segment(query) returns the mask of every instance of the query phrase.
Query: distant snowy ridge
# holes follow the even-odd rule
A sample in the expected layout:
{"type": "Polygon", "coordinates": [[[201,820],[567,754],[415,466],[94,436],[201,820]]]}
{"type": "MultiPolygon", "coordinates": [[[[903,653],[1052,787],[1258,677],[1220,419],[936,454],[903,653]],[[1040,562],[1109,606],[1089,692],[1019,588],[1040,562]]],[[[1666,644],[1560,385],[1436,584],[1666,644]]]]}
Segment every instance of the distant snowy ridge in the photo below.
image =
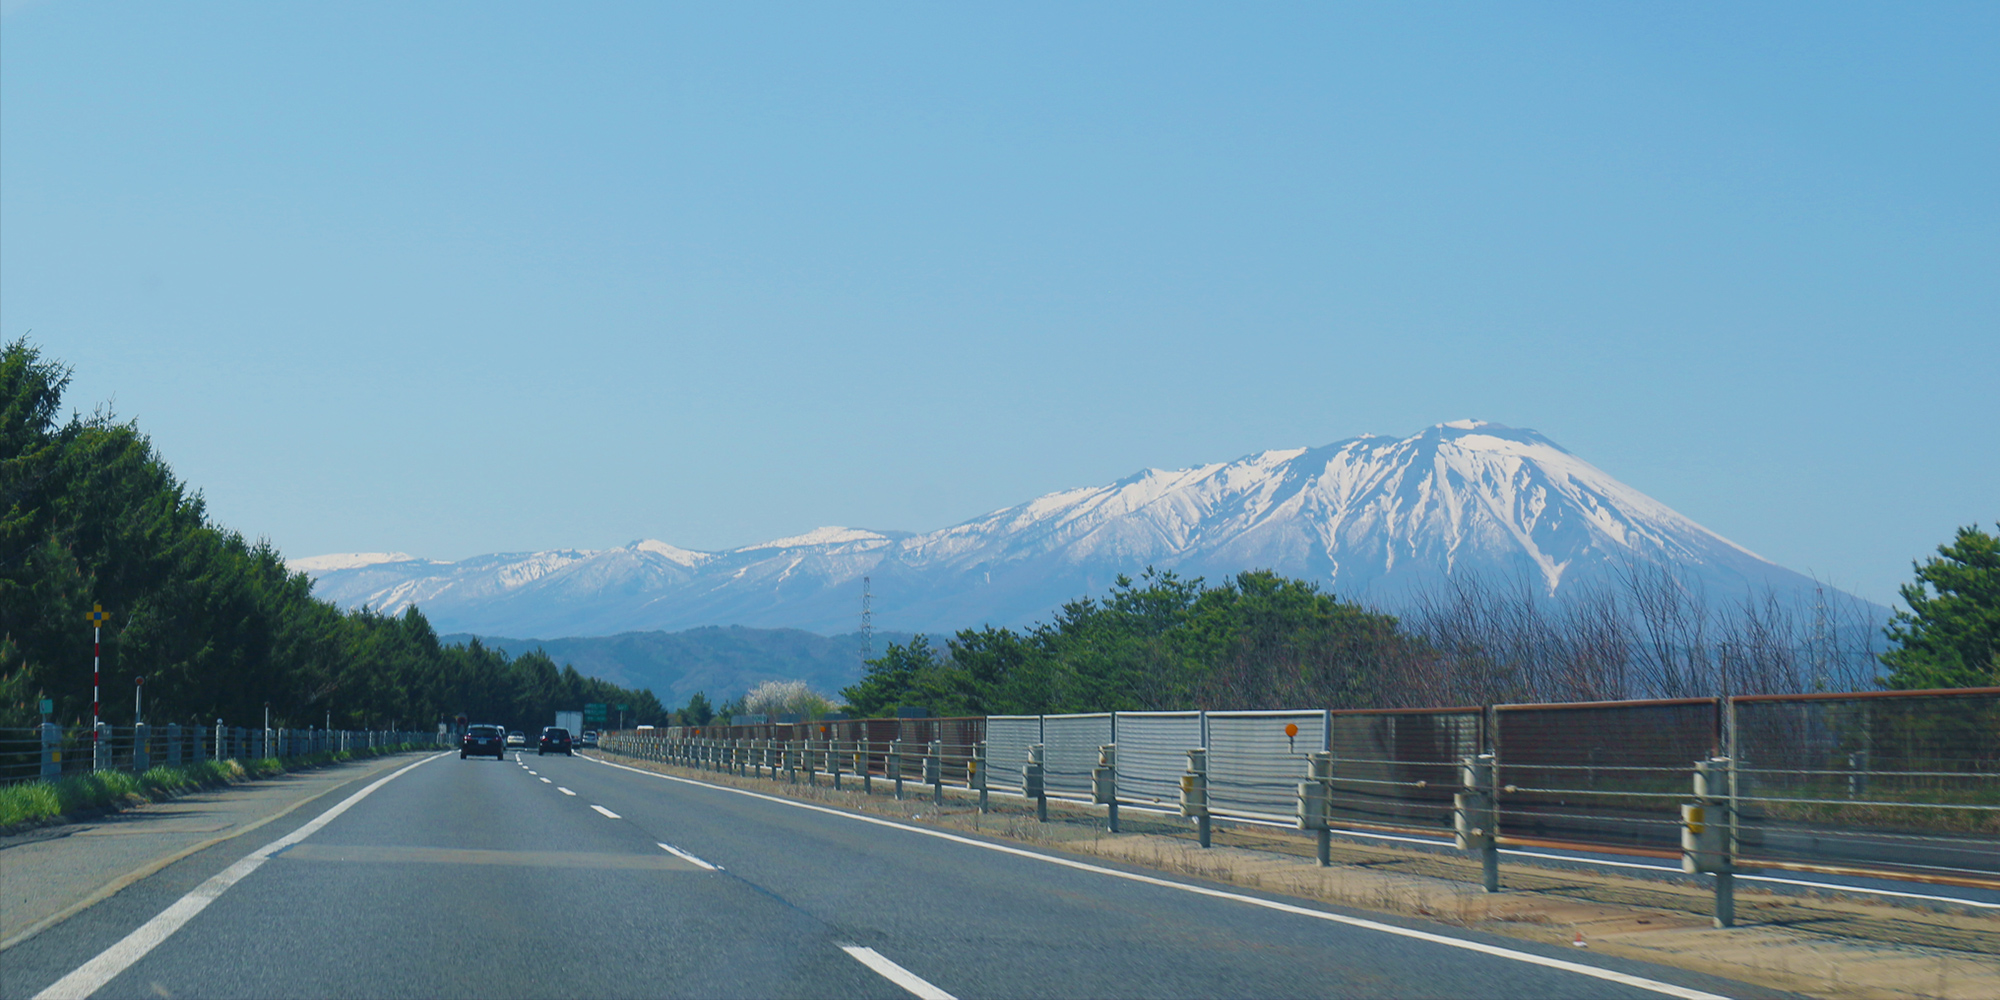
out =
{"type": "Polygon", "coordinates": [[[1816,584],[1720,536],[1615,479],[1536,432],[1474,421],[1453,421],[1404,439],[1365,436],[1320,447],[1264,451],[1229,462],[1174,470],[1147,469],[1109,485],[1059,491],[946,528],[921,534],[835,527],[722,552],[701,552],[647,539],[614,549],[498,554],[446,563],[380,553],[313,557],[290,564],[316,577],[316,593],[343,604],[394,612],[417,603],[441,630],[520,635],[585,635],[730,624],[845,632],[857,623],[860,576],[871,576],[879,624],[907,631],[951,630],[986,623],[1018,625],[1044,617],[1066,600],[1101,593],[1117,577],[1151,566],[1219,579],[1256,567],[1317,581],[1340,595],[1392,606],[1407,593],[1461,573],[1536,580],[1546,594],[1611,579],[1632,564],[1668,565],[1720,600],[1763,591],[1806,592],[1816,584]]]}

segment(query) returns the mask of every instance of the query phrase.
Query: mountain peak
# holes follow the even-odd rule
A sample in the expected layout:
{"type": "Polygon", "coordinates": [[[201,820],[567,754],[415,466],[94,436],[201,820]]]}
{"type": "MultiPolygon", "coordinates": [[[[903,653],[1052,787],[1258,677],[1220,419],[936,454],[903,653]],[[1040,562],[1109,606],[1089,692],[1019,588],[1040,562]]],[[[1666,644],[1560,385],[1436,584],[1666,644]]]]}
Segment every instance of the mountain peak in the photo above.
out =
{"type": "Polygon", "coordinates": [[[1616,583],[1635,564],[1665,566],[1718,603],[1761,592],[1808,594],[1818,585],[1746,550],[1610,476],[1534,430],[1466,418],[1438,424],[1405,438],[1365,435],[1317,448],[1274,449],[1182,469],[1148,469],[1111,483],[1059,491],[921,535],[834,526],[727,551],[697,552],[650,539],[605,552],[551,552],[479,557],[445,565],[395,553],[317,557],[292,564],[313,574],[324,597],[392,612],[420,603],[442,631],[559,636],[732,624],[848,632],[857,621],[860,576],[872,576],[879,624],[892,629],[933,631],[1044,620],[1060,605],[1151,566],[1219,581],[1256,568],[1316,582],[1344,597],[1391,607],[1458,574],[1536,580],[1545,595],[1616,583]]]}

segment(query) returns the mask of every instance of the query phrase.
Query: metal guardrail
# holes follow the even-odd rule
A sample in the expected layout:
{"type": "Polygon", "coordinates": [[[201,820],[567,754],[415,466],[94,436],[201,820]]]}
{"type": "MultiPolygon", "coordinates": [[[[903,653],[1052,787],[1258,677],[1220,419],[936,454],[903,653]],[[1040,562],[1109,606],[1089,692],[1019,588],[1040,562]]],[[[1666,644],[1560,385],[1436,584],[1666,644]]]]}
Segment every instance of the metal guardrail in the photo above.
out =
{"type": "Polygon", "coordinates": [[[936,719],[888,719],[747,726],[684,727],[605,735],[604,749],[667,762],[805,781],[889,779],[901,795],[907,783],[1016,794],[1106,805],[1115,830],[1118,806],[1178,810],[1204,826],[1210,817],[1306,827],[1457,835],[1459,845],[1488,857],[1488,887],[1498,886],[1491,853],[1500,845],[1536,846],[1681,859],[1686,870],[1717,873],[1718,921],[1725,921],[1731,874],[1761,868],[1868,876],[2000,889],[2000,688],[1957,690],[1383,710],[1141,713],[936,719]]]}
{"type": "Polygon", "coordinates": [[[69,775],[108,770],[142,772],[156,766],[182,766],[207,760],[280,758],[436,741],[440,737],[434,732],[273,728],[269,730],[222,726],[142,725],[131,727],[64,727],[50,724],[32,728],[0,728],[0,784],[54,779],[69,775]]]}

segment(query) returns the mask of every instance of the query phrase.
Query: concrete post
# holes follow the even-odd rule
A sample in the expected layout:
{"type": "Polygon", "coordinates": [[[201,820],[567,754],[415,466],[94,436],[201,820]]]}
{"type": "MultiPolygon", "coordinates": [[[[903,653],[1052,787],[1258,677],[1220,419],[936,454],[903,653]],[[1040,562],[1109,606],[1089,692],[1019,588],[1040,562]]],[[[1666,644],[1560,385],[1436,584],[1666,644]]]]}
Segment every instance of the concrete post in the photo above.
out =
{"type": "Polygon", "coordinates": [[[872,794],[872,772],[869,759],[870,755],[868,742],[865,737],[857,740],[856,763],[856,773],[861,777],[864,794],[872,794]]]}
{"type": "Polygon", "coordinates": [[[151,768],[151,727],[141,721],[133,727],[133,746],[131,764],[133,773],[142,774],[151,768]]]}
{"type": "Polygon", "coordinates": [[[902,743],[899,739],[891,741],[888,757],[888,771],[894,782],[894,798],[901,801],[904,796],[903,790],[902,757],[902,743]]]}
{"type": "Polygon", "coordinates": [[[1119,813],[1117,783],[1116,744],[1100,745],[1098,766],[1092,772],[1093,801],[1107,806],[1107,822],[1108,832],[1119,833],[1119,813]]]}
{"type": "Polygon", "coordinates": [[[93,770],[111,770],[112,752],[111,744],[112,730],[110,724],[100,722],[96,726],[94,732],[95,737],[92,764],[93,770]]]}
{"type": "Polygon", "coordinates": [[[933,787],[933,800],[935,804],[942,805],[944,801],[942,756],[943,746],[941,740],[932,740],[930,744],[925,766],[927,772],[926,776],[933,787]]]}
{"type": "Polygon", "coordinates": [[[978,809],[982,814],[989,811],[987,761],[987,741],[979,741],[974,747],[972,760],[968,762],[968,783],[978,791],[978,809]]]}
{"type": "Polygon", "coordinates": [[[1305,777],[1297,786],[1297,822],[1300,829],[1311,830],[1315,833],[1316,859],[1321,867],[1330,866],[1330,797],[1333,772],[1333,757],[1330,751],[1314,751],[1307,755],[1305,777]]]}
{"type": "Polygon", "coordinates": [[[1047,823],[1047,802],[1045,784],[1045,744],[1037,743],[1028,747],[1028,761],[1023,766],[1023,794],[1035,801],[1038,822],[1047,823]]]}
{"type": "Polygon", "coordinates": [[[1696,762],[1693,777],[1694,803],[1683,807],[1683,870],[1689,873],[1708,872],[1715,876],[1713,925],[1720,928],[1733,927],[1735,915],[1733,878],[1736,871],[1733,854],[1734,803],[1728,787],[1730,760],[1725,757],[1696,762]]]}
{"type": "Polygon", "coordinates": [[[1199,847],[1210,848],[1212,840],[1212,830],[1207,797],[1207,748],[1191,748],[1186,751],[1188,762],[1181,784],[1181,815],[1195,820],[1199,847]]]}
{"type": "Polygon", "coordinates": [[[52,723],[42,723],[39,728],[41,751],[40,776],[44,779],[53,780],[60,777],[62,765],[62,731],[60,726],[52,723]]]}
{"type": "Polygon", "coordinates": [[[1463,758],[1461,762],[1461,790],[1454,795],[1454,840],[1459,849],[1475,852],[1481,857],[1483,889],[1488,892],[1499,892],[1497,835],[1496,760],[1493,754],[1487,753],[1463,758]]]}

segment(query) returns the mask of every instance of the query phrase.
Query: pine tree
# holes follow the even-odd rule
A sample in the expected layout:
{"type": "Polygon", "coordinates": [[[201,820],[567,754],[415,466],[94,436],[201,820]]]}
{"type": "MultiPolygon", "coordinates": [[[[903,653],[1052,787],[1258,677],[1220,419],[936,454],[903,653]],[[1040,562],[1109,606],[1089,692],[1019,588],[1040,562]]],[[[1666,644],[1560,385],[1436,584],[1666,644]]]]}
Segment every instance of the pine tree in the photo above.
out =
{"type": "Polygon", "coordinates": [[[1915,566],[1916,580],[1899,588],[1908,611],[1897,611],[1884,631],[1898,647],[1881,657],[1891,671],[1886,686],[1903,690],[2000,686],[2000,539],[1973,526],[1960,528],[1952,544],[1939,546],[1939,555],[1915,566]]]}

